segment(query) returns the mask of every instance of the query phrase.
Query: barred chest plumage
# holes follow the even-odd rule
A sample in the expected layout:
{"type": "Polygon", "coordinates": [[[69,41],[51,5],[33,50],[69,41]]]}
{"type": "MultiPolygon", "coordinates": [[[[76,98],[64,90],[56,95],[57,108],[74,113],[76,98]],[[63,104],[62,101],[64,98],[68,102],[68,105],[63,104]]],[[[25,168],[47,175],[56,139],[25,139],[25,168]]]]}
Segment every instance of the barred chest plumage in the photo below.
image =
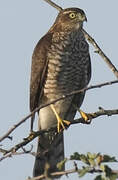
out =
{"type": "Polygon", "coordinates": [[[45,81],[44,90],[44,95],[48,98],[52,100],[57,98],[63,95],[71,92],[75,90],[80,89],[86,86],[87,86],[89,79],[90,79],[88,70],[90,65],[90,61],[89,54],[88,45],[81,30],[77,31],[74,31],[69,34],[69,33],[62,32],[58,33],[56,32],[53,34],[52,43],[47,56],[48,60],[48,69],[47,76],[45,81]]]}

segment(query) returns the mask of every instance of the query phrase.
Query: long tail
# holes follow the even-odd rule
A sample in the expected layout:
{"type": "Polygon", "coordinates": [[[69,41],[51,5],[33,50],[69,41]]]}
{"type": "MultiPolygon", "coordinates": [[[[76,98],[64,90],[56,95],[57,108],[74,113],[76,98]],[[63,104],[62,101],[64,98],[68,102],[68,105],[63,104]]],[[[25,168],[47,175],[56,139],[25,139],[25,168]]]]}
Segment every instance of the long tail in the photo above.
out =
{"type": "MultiPolygon", "coordinates": [[[[49,169],[49,173],[54,172],[60,171],[59,170],[57,167],[57,163],[58,163],[64,159],[64,147],[63,132],[62,132],[58,134],[54,135],[56,133],[52,132],[54,133],[49,132],[51,133],[44,134],[40,136],[38,142],[37,155],[35,161],[33,172],[33,175],[34,177],[39,176],[44,173],[46,166],[46,164],[48,164],[50,168],[49,169]]],[[[64,166],[62,170],[66,169],[65,168],[64,166]]]]}

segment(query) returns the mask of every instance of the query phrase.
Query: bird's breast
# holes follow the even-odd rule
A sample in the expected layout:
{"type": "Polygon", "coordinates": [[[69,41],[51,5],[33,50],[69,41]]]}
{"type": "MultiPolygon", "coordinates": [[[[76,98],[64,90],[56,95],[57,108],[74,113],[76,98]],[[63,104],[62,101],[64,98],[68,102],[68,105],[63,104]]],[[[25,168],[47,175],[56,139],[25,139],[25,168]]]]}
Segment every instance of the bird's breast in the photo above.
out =
{"type": "Polygon", "coordinates": [[[74,33],[74,32],[66,36],[62,36],[64,37],[57,38],[52,41],[52,44],[47,56],[48,60],[48,64],[47,75],[45,80],[44,89],[44,94],[50,99],[55,99],[61,96],[62,95],[69,93],[77,89],[80,89],[86,86],[88,82],[87,71],[87,70],[89,63],[89,54],[88,45],[84,38],[83,34],[79,33],[74,33]]]}

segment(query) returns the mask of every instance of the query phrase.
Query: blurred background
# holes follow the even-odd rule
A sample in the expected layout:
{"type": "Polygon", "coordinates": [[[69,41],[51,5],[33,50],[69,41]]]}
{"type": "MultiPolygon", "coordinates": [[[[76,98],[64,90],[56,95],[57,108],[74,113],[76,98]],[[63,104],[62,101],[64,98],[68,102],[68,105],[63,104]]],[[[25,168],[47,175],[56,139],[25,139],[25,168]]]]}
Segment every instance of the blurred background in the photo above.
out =
{"type": "MultiPolygon", "coordinates": [[[[32,52],[37,42],[49,29],[54,22],[58,13],[57,10],[50,6],[42,0],[19,0],[5,0],[0,2],[0,123],[0,136],[7,132],[9,128],[19,121],[29,113],[29,89],[30,73],[32,52]]],[[[87,16],[88,22],[84,24],[84,28],[97,42],[101,48],[111,60],[114,65],[118,68],[118,25],[117,16],[118,18],[118,13],[117,9],[118,5],[118,0],[101,0],[97,1],[93,0],[89,1],[83,0],[60,0],[55,0],[55,2],[64,8],[71,7],[78,7],[84,10],[87,16]]],[[[95,153],[99,152],[118,157],[118,143],[117,139],[118,135],[118,116],[113,116],[109,117],[103,116],[96,119],[89,125],[85,125],[79,124],[71,126],[65,133],[65,156],[68,157],[74,152],[85,153],[90,152],[95,153]]],[[[117,98],[118,90],[118,84],[113,85],[97,89],[87,91],[85,100],[81,108],[86,112],[92,112],[97,111],[99,106],[103,107],[105,109],[114,109],[118,108],[118,96],[117,98]]],[[[34,161],[34,157],[27,154],[5,159],[4,161],[0,162],[0,178],[3,180],[9,179],[26,180],[27,176],[32,176],[32,172],[34,161]]],[[[91,85],[117,79],[99,55],[94,53],[94,49],[90,44],[90,50],[92,66],[92,78],[90,84],[91,85]]],[[[30,127],[30,120],[27,120],[27,122],[23,124],[12,133],[13,141],[7,139],[2,142],[3,147],[7,149],[19,142],[28,135],[30,127]]],[[[69,179],[72,180],[78,179],[77,174],[69,175],[69,179]]],[[[93,179],[93,175],[88,175],[83,178],[83,180],[93,179]]],[[[31,143],[34,147],[33,151],[35,151],[37,139],[31,143]]],[[[73,163],[67,164],[67,169],[73,168],[73,163]]],[[[115,163],[112,167],[118,169],[118,167],[115,163]]],[[[25,148],[30,150],[30,144],[25,148]]],[[[61,179],[63,180],[67,179],[64,175],[61,179]]],[[[37,126],[37,120],[35,123],[35,130],[37,126]]],[[[78,113],[76,117],[80,116],[78,113]]]]}

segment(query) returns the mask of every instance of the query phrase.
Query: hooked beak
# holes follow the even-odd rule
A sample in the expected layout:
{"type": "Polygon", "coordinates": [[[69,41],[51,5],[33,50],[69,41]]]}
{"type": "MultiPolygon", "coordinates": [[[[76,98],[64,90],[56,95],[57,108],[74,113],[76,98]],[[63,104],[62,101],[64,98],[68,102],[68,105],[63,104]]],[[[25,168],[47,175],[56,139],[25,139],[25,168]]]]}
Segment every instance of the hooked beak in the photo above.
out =
{"type": "Polygon", "coordinates": [[[85,15],[85,20],[83,20],[87,22],[87,17],[85,15]]]}
{"type": "Polygon", "coordinates": [[[83,21],[82,22],[86,21],[87,23],[87,18],[85,14],[80,14],[79,12],[78,17],[79,21],[83,21]]]}

